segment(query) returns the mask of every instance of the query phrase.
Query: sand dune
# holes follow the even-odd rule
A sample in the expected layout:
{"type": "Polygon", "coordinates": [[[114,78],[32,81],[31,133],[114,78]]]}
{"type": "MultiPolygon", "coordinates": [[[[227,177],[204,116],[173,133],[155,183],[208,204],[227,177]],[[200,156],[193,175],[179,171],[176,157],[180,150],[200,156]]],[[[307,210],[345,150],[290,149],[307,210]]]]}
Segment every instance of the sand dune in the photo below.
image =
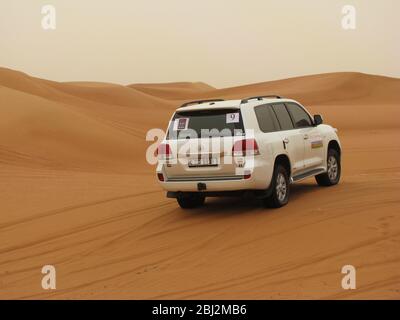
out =
{"type": "Polygon", "coordinates": [[[186,82],[181,82],[177,83],[153,84],[134,84],[127,86],[129,87],[150,95],[153,96],[169,100],[175,100],[192,99],[198,96],[211,93],[211,94],[215,94],[215,88],[201,82],[192,83],[186,82]]]}
{"type": "Polygon", "coordinates": [[[63,83],[40,79],[10,69],[0,68],[0,298],[281,298],[400,298],[400,218],[399,214],[400,158],[400,80],[357,73],[337,73],[308,76],[223,89],[215,89],[203,83],[138,84],[126,86],[107,83],[85,82],[63,83]],[[277,94],[298,99],[314,112],[322,113],[326,121],[338,128],[343,144],[343,182],[334,188],[319,188],[312,179],[294,186],[290,204],[279,210],[267,210],[251,199],[212,199],[203,208],[188,212],[181,210],[173,200],[167,199],[155,181],[154,168],[146,163],[144,154],[150,143],[145,141],[146,130],[157,127],[164,128],[174,108],[186,100],[216,97],[232,98],[250,96],[258,94],[277,94]],[[344,291],[341,287],[341,266],[352,263],[357,269],[357,291],[344,291]],[[41,266],[53,264],[57,270],[57,291],[41,290],[41,266]]]}

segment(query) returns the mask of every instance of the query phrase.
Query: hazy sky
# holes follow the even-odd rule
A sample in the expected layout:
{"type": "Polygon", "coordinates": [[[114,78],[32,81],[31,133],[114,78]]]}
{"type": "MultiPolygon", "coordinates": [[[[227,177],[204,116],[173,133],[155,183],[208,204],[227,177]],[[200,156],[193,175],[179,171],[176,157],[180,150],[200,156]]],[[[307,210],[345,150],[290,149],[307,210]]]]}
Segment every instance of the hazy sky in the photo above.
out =
{"type": "Polygon", "coordinates": [[[400,0],[230,0],[53,0],[0,0],[0,66],[17,69],[39,77],[60,81],[89,80],[121,83],[191,81],[203,81],[218,87],[223,87],[317,73],[341,71],[355,71],[400,77],[400,0]],[[41,9],[44,4],[52,4],[56,9],[56,30],[44,30],[41,25],[42,16],[41,9]],[[356,9],[356,30],[343,30],[341,22],[343,15],[341,11],[344,5],[353,5],[356,9]]]}

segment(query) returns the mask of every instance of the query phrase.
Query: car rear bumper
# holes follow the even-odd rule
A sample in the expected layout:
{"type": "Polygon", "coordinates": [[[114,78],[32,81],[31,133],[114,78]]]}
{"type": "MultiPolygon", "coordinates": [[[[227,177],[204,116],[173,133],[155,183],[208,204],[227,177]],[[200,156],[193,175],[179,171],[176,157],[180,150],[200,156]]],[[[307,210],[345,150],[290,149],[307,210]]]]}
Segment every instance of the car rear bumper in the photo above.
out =
{"type": "Polygon", "coordinates": [[[162,174],[164,181],[158,181],[160,185],[164,190],[172,192],[210,192],[225,192],[249,190],[265,190],[269,187],[273,172],[273,166],[272,159],[264,157],[257,157],[249,159],[245,159],[245,164],[242,168],[233,170],[232,172],[224,175],[211,174],[208,172],[199,170],[187,171],[183,171],[179,174],[168,174],[168,169],[164,163],[159,163],[156,170],[157,174],[162,174]]]}
{"type": "Polygon", "coordinates": [[[249,171],[251,177],[246,177],[243,175],[217,176],[194,176],[168,177],[162,167],[159,167],[158,173],[162,173],[165,181],[159,181],[159,183],[164,190],[174,192],[217,192],[228,191],[251,190],[266,190],[269,186],[272,173],[267,170],[268,167],[260,165],[253,168],[253,170],[249,171]]]}
{"type": "Polygon", "coordinates": [[[159,182],[162,187],[167,191],[183,192],[210,191],[226,191],[241,190],[257,188],[254,182],[251,178],[247,179],[244,179],[243,176],[231,176],[229,177],[220,177],[211,179],[203,177],[203,179],[197,177],[192,179],[188,178],[182,179],[172,178],[167,180],[163,182],[159,182]]]}

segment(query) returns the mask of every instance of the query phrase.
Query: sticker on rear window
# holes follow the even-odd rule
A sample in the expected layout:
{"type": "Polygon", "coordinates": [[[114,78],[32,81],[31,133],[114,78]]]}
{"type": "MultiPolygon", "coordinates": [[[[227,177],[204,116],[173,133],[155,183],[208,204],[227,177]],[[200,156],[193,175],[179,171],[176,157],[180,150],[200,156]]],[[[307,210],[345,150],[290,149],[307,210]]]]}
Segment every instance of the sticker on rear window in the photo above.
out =
{"type": "Polygon", "coordinates": [[[226,123],[239,123],[239,113],[237,112],[235,113],[227,113],[226,116],[226,123]]]}
{"type": "Polygon", "coordinates": [[[179,119],[175,119],[173,129],[174,131],[181,130],[187,130],[189,122],[189,118],[177,118],[179,119]]]}

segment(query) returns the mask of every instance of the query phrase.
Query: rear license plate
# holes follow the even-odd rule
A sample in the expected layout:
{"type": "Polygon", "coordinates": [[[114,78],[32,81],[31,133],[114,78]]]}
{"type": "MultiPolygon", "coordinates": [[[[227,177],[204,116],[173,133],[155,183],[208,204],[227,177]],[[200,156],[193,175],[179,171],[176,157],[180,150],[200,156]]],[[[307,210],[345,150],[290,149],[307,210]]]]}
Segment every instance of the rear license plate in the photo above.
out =
{"type": "Polygon", "coordinates": [[[213,157],[203,157],[199,159],[190,159],[188,163],[188,166],[191,167],[201,167],[214,166],[218,166],[218,159],[213,157]]]}

